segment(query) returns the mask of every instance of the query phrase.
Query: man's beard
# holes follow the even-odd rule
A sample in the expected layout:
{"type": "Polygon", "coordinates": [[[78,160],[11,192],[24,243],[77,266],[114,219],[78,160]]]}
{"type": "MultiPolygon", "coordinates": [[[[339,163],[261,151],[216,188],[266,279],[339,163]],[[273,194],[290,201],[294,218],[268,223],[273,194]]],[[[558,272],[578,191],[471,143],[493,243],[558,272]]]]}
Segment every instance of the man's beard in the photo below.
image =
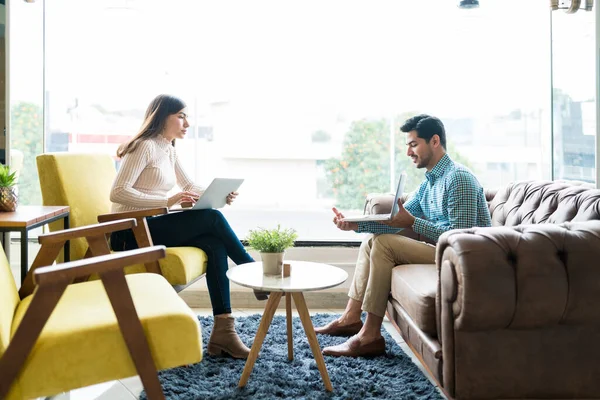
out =
{"type": "Polygon", "coordinates": [[[431,159],[431,155],[429,155],[425,158],[423,157],[419,157],[417,160],[417,162],[416,167],[419,169],[426,168],[429,163],[431,159]]]}

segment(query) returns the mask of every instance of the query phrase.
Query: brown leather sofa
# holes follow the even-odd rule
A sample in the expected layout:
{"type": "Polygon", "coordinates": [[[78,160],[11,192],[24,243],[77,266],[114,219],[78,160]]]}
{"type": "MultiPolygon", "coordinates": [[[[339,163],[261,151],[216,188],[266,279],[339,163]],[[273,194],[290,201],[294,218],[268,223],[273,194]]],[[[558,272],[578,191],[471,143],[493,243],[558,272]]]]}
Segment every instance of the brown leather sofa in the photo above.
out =
{"type": "MultiPolygon", "coordinates": [[[[558,181],[515,182],[499,189],[486,191],[493,227],[449,231],[441,236],[436,248],[436,265],[399,265],[393,271],[392,286],[387,310],[389,318],[396,324],[405,340],[422,361],[447,395],[456,399],[543,398],[600,398],[600,191],[587,184],[558,181]]],[[[390,212],[392,198],[386,195],[367,198],[366,213],[390,212]]],[[[402,233],[420,239],[411,230],[402,233]]]]}

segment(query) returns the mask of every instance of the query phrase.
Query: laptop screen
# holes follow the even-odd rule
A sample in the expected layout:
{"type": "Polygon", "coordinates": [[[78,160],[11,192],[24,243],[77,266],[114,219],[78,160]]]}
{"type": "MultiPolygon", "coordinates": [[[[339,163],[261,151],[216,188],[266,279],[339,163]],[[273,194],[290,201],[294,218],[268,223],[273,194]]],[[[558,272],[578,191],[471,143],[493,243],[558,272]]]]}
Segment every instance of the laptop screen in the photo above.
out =
{"type": "Polygon", "coordinates": [[[404,191],[405,181],[406,183],[407,176],[405,172],[402,172],[399,178],[398,183],[397,189],[394,200],[391,212],[392,217],[397,214],[398,210],[398,200],[402,195],[404,191]]]}

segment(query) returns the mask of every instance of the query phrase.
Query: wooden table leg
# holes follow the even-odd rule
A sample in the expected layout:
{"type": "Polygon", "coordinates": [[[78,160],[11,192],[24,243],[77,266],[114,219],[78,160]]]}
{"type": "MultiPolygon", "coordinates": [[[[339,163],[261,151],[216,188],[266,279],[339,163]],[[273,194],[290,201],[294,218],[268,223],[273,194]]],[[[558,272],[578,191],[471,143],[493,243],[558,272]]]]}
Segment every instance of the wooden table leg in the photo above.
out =
{"type": "Polygon", "coordinates": [[[287,331],[288,353],[288,360],[293,360],[293,339],[292,322],[291,293],[285,293],[286,303],[286,317],[287,331]]]}
{"type": "Polygon", "coordinates": [[[316,362],[318,368],[323,380],[326,390],[332,392],[332,387],[321,350],[316,335],[304,297],[302,292],[294,292],[292,294],[296,308],[297,309],[307,337],[308,341],[316,362]]]}
{"type": "Polygon", "coordinates": [[[20,254],[21,262],[21,283],[22,285],[29,269],[28,254],[28,231],[26,227],[21,230],[21,240],[20,244],[21,256],[20,254]]]}
{"type": "Polygon", "coordinates": [[[283,293],[281,292],[271,292],[265,308],[265,310],[259,326],[249,355],[239,382],[238,387],[244,387],[247,383],[255,362],[257,358],[263,342],[273,318],[273,317],[283,293]]]}

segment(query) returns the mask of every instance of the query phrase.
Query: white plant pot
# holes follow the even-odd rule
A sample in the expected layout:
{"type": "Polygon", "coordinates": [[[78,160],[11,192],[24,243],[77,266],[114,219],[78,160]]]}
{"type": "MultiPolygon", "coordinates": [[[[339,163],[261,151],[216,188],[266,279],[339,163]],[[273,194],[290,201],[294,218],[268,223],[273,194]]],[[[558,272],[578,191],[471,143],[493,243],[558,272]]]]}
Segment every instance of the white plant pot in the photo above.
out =
{"type": "Polygon", "coordinates": [[[263,266],[263,274],[268,275],[281,275],[283,266],[284,252],[278,253],[264,253],[260,253],[263,266]]]}

